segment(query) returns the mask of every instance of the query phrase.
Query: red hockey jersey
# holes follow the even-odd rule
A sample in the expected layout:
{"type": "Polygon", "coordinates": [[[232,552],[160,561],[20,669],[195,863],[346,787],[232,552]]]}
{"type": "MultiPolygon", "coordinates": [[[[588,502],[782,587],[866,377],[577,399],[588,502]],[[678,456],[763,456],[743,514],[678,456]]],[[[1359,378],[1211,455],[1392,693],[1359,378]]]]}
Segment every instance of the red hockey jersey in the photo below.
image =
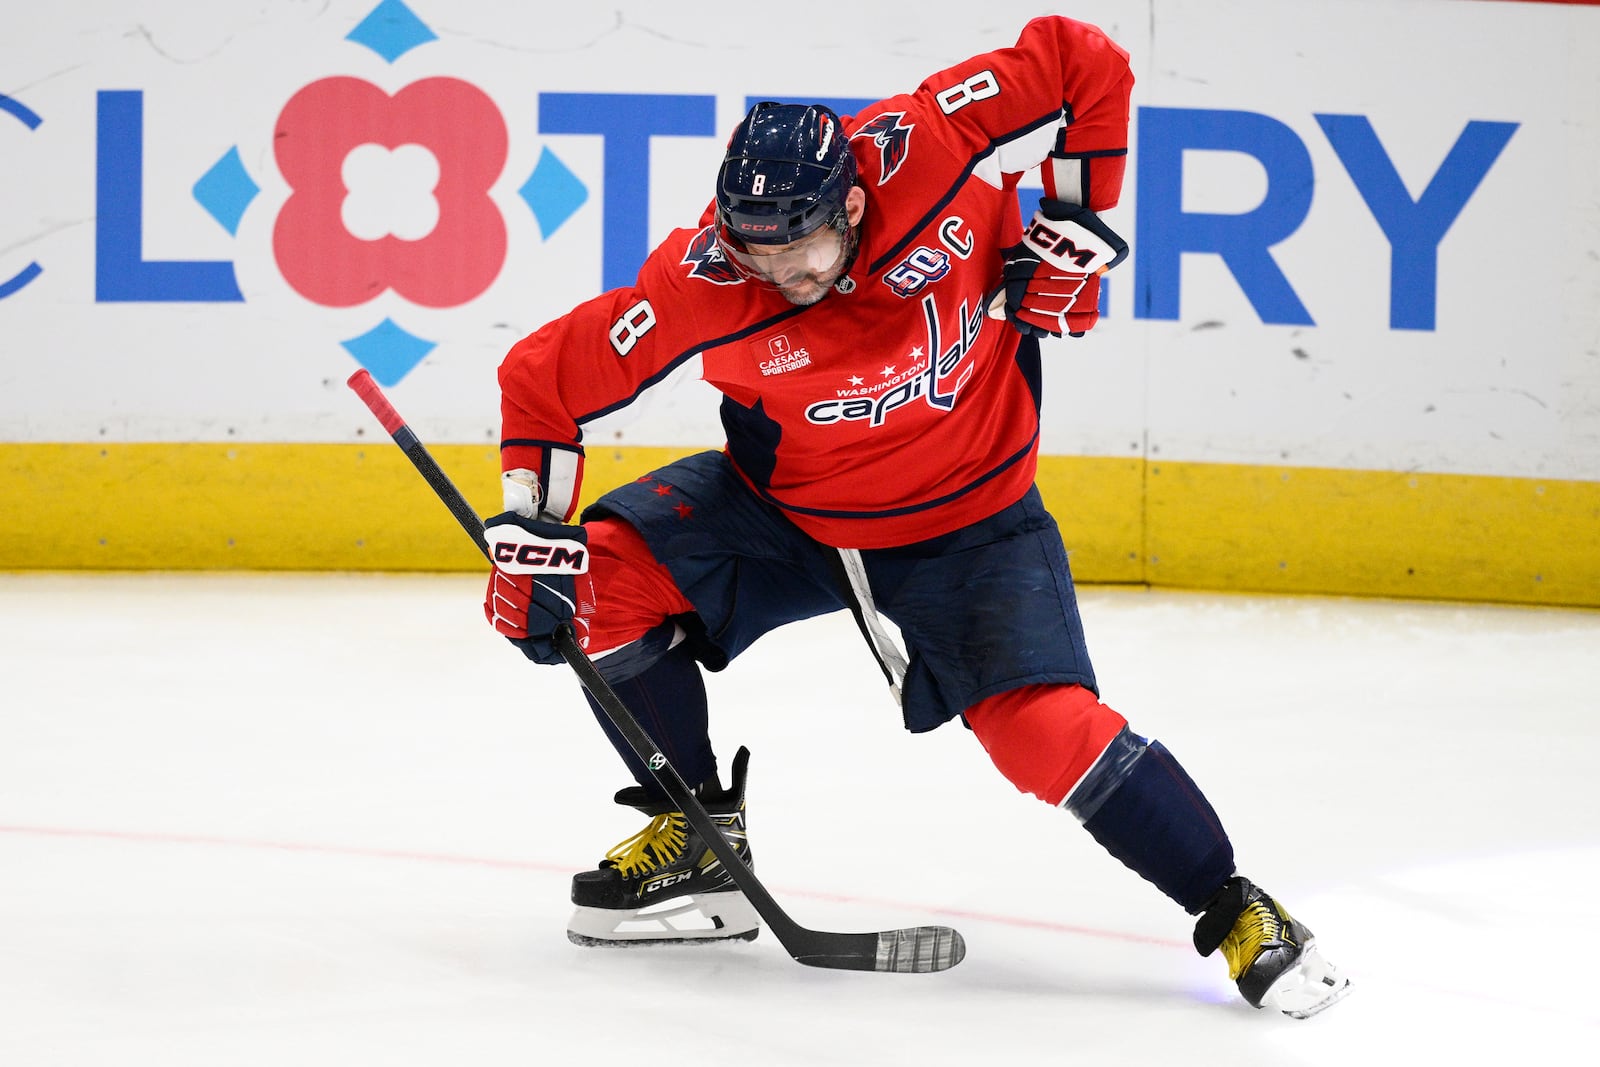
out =
{"type": "Polygon", "coordinates": [[[911,543],[950,531],[1010,505],[1033,484],[1039,438],[1037,367],[1019,357],[1020,336],[1007,322],[986,317],[986,298],[998,285],[1003,250],[1021,236],[1015,184],[1022,173],[1041,163],[1047,194],[1101,211],[1116,204],[1122,185],[1132,78],[1126,53],[1096,28],[1058,16],[1029,22],[1016,45],[967,60],[929,78],[914,93],[891,97],[844,121],[867,200],[856,260],[832,292],[811,307],[794,307],[771,289],[743,280],[719,254],[709,209],[698,227],[674,231],[646,260],[635,284],[587,301],[514,345],[502,365],[502,468],[539,471],[547,514],[570,516],[581,477],[583,424],[621,407],[698,353],[704,379],[721,392],[727,453],[748,485],[818,540],[837,547],[874,548],[911,543]]]}

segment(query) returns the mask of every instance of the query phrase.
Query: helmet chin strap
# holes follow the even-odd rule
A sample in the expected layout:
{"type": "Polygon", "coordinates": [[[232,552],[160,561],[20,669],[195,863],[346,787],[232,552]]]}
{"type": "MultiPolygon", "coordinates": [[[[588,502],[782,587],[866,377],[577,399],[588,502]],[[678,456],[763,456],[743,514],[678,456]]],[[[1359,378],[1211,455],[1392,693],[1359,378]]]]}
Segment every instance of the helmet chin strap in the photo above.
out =
{"type": "Polygon", "coordinates": [[[855,280],[848,275],[856,259],[859,249],[859,226],[847,227],[846,239],[848,243],[846,256],[838,277],[832,286],[833,290],[842,294],[848,294],[854,291],[856,287],[855,280]]]}

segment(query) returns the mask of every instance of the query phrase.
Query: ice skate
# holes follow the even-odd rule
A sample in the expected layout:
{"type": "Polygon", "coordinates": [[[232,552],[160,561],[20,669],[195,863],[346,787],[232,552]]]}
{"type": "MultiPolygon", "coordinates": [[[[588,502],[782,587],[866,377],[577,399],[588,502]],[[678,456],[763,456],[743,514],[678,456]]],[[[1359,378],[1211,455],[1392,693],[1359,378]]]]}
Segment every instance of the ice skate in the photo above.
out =
{"type": "MultiPolygon", "coordinates": [[[[630,945],[755,939],[759,930],[758,915],[720,862],[681,811],[672,809],[670,801],[651,802],[637,785],[618,792],[616,801],[652,817],[646,829],[613,847],[597,869],[576,874],[572,884],[573,913],[568,925],[568,939],[580,945],[630,945]]],[[[698,797],[744,863],[752,864],[745,828],[744,795],[748,751],[742,747],[734,757],[732,786],[724,792],[714,780],[698,797]]]]}
{"type": "Polygon", "coordinates": [[[1350,991],[1350,982],[1319,954],[1312,931],[1289,915],[1273,898],[1245,878],[1235,876],[1212,898],[1197,923],[1194,934],[1195,947],[1205,957],[1220,947],[1229,967],[1229,975],[1246,1001],[1256,1008],[1269,1008],[1298,1019],[1308,1018],[1333,1005],[1350,991]]]}

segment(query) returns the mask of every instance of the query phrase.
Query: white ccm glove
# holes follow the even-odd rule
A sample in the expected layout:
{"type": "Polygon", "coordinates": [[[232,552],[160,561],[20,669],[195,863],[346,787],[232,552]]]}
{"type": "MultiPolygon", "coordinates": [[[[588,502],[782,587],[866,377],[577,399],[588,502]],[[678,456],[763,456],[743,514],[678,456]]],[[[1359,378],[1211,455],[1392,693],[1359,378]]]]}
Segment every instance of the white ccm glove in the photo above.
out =
{"type": "Polygon", "coordinates": [[[1081,336],[1097,323],[1101,274],[1122,262],[1128,254],[1128,244],[1086,207],[1050,199],[1041,199],[1039,207],[1026,228],[1021,241],[1005,250],[1001,285],[991,298],[988,309],[990,317],[1008,320],[1024,336],[1081,336]]]}
{"type": "Polygon", "coordinates": [[[529,471],[514,471],[504,475],[506,511],[485,521],[484,537],[494,569],[490,576],[483,609],[489,623],[530,659],[547,665],[564,661],[553,641],[559,627],[573,624],[585,607],[592,611],[593,593],[588,571],[587,531],[582,527],[539,518],[538,488],[529,471]]]}

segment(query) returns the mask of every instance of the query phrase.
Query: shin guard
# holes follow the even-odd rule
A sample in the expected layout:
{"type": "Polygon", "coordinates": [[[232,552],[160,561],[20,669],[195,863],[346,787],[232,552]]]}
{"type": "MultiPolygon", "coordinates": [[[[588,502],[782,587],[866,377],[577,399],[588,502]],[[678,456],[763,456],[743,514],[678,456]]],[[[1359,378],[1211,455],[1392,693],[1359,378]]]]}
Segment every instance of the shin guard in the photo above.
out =
{"type": "Polygon", "coordinates": [[[1210,803],[1166,748],[1158,740],[1147,743],[1126,730],[1110,748],[1121,753],[1113,762],[1111,780],[1094,781],[1093,774],[1076,788],[1065,806],[1072,808],[1077,794],[1088,789],[1100,794],[1094,810],[1084,820],[1084,828],[1113,856],[1193,914],[1197,914],[1235,869],[1232,845],[1210,803]]]}
{"type": "Polygon", "coordinates": [[[1125,719],[1081,686],[1034,686],[999,694],[972,706],[965,719],[1000,771],[1019,789],[1072,813],[1109,853],[1195,915],[1235,869],[1232,845],[1207,799],[1165,747],[1131,732],[1125,719]]]}
{"type": "MultiPolygon", "coordinates": [[[[701,669],[684,642],[671,643],[677,628],[669,622],[663,631],[653,631],[639,641],[597,661],[596,666],[638,722],[691,788],[713,780],[718,768],[708,733],[708,702],[701,669]]],[[[588,692],[583,692],[604,732],[650,799],[665,799],[654,778],[588,692]]]]}

